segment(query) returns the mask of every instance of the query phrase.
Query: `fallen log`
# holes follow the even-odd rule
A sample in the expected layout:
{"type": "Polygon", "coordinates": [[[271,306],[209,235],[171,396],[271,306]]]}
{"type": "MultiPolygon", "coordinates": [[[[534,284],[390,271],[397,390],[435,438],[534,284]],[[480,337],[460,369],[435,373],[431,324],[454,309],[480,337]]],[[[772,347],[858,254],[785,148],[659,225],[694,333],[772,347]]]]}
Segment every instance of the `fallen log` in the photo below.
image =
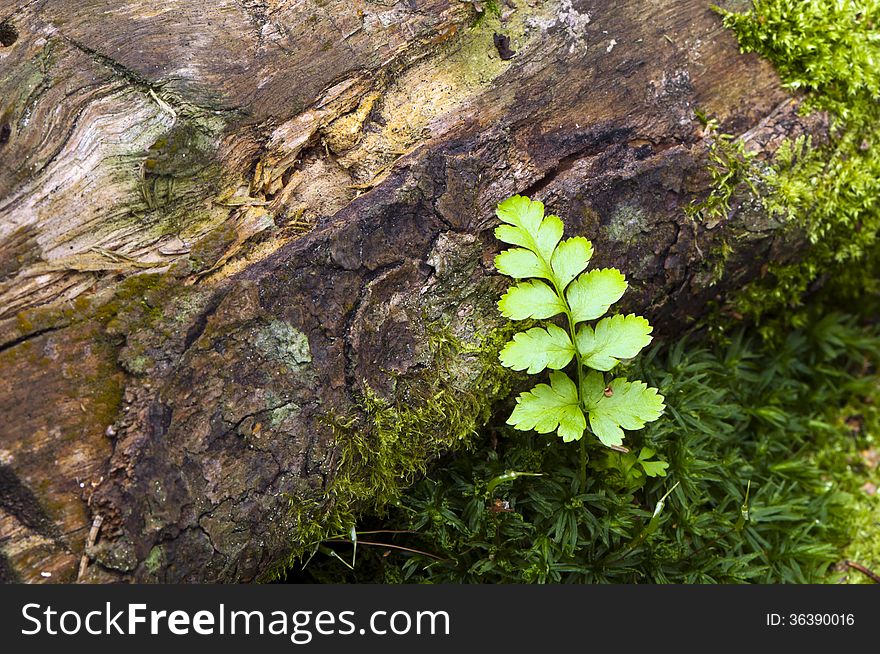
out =
{"type": "Polygon", "coordinates": [[[479,3],[454,0],[289,2],[270,0],[169,1],[161,4],[37,0],[0,6],[0,579],[30,582],[238,582],[262,578],[336,527],[358,504],[390,500],[425,461],[463,440],[484,422],[512,384],[494,357],[501,321],[494,304],[506,282],[492,268],[494,205],[517,192],[540,200],[596,245],[596,265],[620,267],[631,283],[623,305],[650,318],[658,338],[674,335],[704,312],[707,304],[760,274],[763,264],[797,254],[791,234],[746,202],[710,223],[694,220],[684,209],[708,194],[707,135],[697,109],[768,154],[784,138],[810,129],[768,63],[740,50],[704,1],[595,3],[566,0],[479,3]]]}

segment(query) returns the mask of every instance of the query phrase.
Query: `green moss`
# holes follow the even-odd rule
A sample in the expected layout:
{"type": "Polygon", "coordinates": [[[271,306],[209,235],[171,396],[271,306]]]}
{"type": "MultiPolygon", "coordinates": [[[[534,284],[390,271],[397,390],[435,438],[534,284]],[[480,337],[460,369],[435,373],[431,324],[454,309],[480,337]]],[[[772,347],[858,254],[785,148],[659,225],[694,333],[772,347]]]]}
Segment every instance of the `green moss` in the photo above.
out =
{"type": "Polygon", "coordinates": [[[743,13],[722,12],[724,24],[735,31],[744,50],[761,54],[772,61],[788,88],[811,91],[815,106],[833,111],[842,121],[859,121],[865,117],[865,104],[869,104],[880,95],[880,74],[877,69],[877,60],[880,50],[877,34],[880,27],[880,3],[876,0],[856,0],[845,2],[837,0],[753,0],[753,10],[743,13]]]}
{"type": "Polygon", "coordinates": [[[210,290],[187,286],[174,276],[166,273],[137,275],[125,279],[117,288],[112,299],[91,310],[85,317],[95,318],[102,322],[111,336],[130,335],[151,330],[156,338],[168,338],[178,335],[178,331],[202,306],[210,290]]]}
{"type": "MultiPolygon", "coordinates": [[[[850,522],[853,539],[843,552],[843,560],[856,562],[870,570],[877,571],[880,567],[880,540],[876,537],[880,529],[880,500],[876,495],[869,495],[861,486],[852,497],[858,508],[850,522]]],[[[849,568],[841,580],[851,583],[867,584],[875,583],[868,577],[849,568]]],[[[828,580],[836,584],[840,575],[836,574],[828,580]]],[[[878,475],[875,469],[873,486],[878,486],[878,475]]]]}
{"type": "MultiPolygon", "coordinates": [[[[848,536],[848,542],[842,553],[840,561],[854,561],[874,571],[880,570],[880,540],[877,536],[880,531],[880,495],[876,490],[880,485],[880,468],[877,464],[877,455],[880,450],[880,414],[876,378],[848,379],[849,390],[854,392],[849,403],[840,410],[833,425],[842,434],[846,434],[848,438],[825,438],[815,457],[816,463],[825,471],[827,483],[833,483],[843,494],[845,513],[838,518],[848,536]]],[[[859,572],[840,566],[829,574],[828,582],[871,583],[871,579],[859,572]]]]}
{"type": "Polygon", "coordinates": [[[115,290],[113,298],[108,302],[104,303],[97,307],[92,315],[99,321],[105,323],[115,318],[122,309],[133,304],[140,304],[147,310],[153,309],[146,302],[147,294],[169,282],[165,275],[154,273],[146,273],[128,277],[119,284],[115,290]]]}
{"type": "Polygon", "coordinates": [[[739,188],[745,186],[753,193],[757,193],[755,185],[758,181],[759,173],[755,165],[755,153],[746,150],[743,142],[734,139],[732,135],[718,132],[717,120],[709,118],[698,111],[697,115],[709,137],[708,149],[709,171],[712,181],[711,191],[705,200],[690,206],[686,209],[686,214],[707,224],[711,228],[715,223],[729,214],[731,210],[731,199],[739,188]]]}
{"type": "Polygon", "coordinates": [[[116,363],[131,375],[147,375],[156,363],[150,353],[162,350],[162,343],[167,339],[180,337],[180,331],[197,311],[201,310],[210,291],[187,286],[171,274],[144,273],[128,277],[117,285],[112,298],[80,296],[71,304],[28,310],[17,315],[16,332],[12,337],[27,336],[45,330],[79,325],[88,330],[95,349],[100,351],[100,358],[109,362],[94,378],[90,378],[84,392],[91,396],[93,388],[99,396],[94,398],[104,424],[110,424],[113,420],[122,394],[122,382],[116,363]]]}
{"type": "Polygon", "coordinates": [[[16,327],[20,335],[23,336],[40,331],[53,328],[62,324],[65,322],[63,311],[44,308],[26,309],[16,314],[16,327]]]}
{"type": "Polygon", "coordinates": [[[827,279],[833,281],[835,295],[859,296],[876,270],[877,234],[880,227],[880,68],[880,3],[874,0],[841,3],[834,0],[803,2],[795,0],[754,0],[752,10],[742,14],[723,12],[724,24],[736,32],[743,50],[764,54],[777,68],[786,87],[807,92],[806,110],[827,111],[832,122],[828,143],[816,148],[805,138],[784,144],[768,167],[758,170],[761,200],[769,215],[784,219],[789,228],[805,235],[810,247],[798,263],[770,266],[768,275],[747,287],[736,300],[738,310],[757,319],[784,309],[783,323],[790,325],[804,324],[808,315],[800,309],[804,292],[827,279]]]}
{"type": "Polygon", "coordinates": [[[144,562],[144,564],[148,571],[153,574],[157,573],[160,568],[164,566],[164,554],[162,548],[158,546],[152,548],[144,562]]]}
{"type": "Polygon", "coordinates": [[[707,270],[709,275],[708,286],[713,286],[722,279],[726,265],[733,251],[727,239],[723,239],[719,245],[711,249],[706,259],[707,270]]]}
{"type": "Polygon", "coordinates": [[[90,399],[89,412],[92,422],[103,427],[114,423],[123,399],[124,380],[115,363],[115,347],[100,338],[98,334],[92,334],[91,342],[92,353],[96,358],[97,368],[94,374],[86,376],[83,380],[81,395],[81,400],[90,399]]]}
{"type": "Polygon", "coordinates": [[[501,12],[498,0],[461,0],[464,2],[471,4],[472,11],[474,12],[473,25],[479,25],[488,16],[493,16],[500,17],[501,12]]]}
{"type": "Polygon", "coordinates": [[[152,273],[146,273],[128,277],[118,285],[111,299],[83,295],[76,298],[73,302],[24,310],[16,314],[14,333],[6,338],[11,340],[89,320],[94,320],[104,325],[112,325],[121,312],[131,313],[136,307],[142,314],[155,318],[158,314],[158,306],[161,301],[160,296],[167,293],[172,287],[181,287],[180,282],[171,276],[152,273]]]}
{"type": "Polygon", "coordinates": [[[393,399],[386,399],[368,387],[359,399],[357,416],[327,416],[326,423],[333,430],[338,456],[334,477],[327,492],[310,502],[299,497],[291,500],[291,510],[298,528],[297,543],[291,555],[268,573],[267,578],[276,578],[302,556],[312,552],[326,539],[349,533],[362,511],[383,512],[387,507],[399,504],[402,492],[424,473],[431,460],[444,453],[467,447],[477,432],[491,417],[493,403],[509,393],[512,375],[498,364],[498,352],[511,335],[506,327],[486,335],[476,344],[464,343],[454,337],[449,328],[433,328],[430,339],[431,373],[417,382],[398,382],[393,399]],[[454,381],[468,375],[467,388],[459,388],[454,381]]]}

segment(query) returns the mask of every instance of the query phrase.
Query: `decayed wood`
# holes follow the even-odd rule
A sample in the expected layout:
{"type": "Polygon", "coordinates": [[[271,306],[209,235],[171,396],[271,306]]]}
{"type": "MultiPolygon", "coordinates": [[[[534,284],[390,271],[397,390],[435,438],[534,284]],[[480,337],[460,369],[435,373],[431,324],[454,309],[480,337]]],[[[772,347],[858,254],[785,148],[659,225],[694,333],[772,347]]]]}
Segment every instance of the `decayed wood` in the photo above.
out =
{"type": "MultiPolygon", "coordinates": [[[[454,0],[379,1],[177,0],[161,3],[38,1],[0,4],[0,402],[0,579],[75,581],[85,554],[82,581],[237,581],[254,579],[290,550],[300,533],[287,502],[322,497],[339,465],[327,415],[357,415],[355,397],[367,387],[391,398],[398,383],[426,375],[429,323],[450,323],[455,336],[472,344],[498,324],[493,302],[504,282],[492,270],[494,204],[515,192],[539,198],[597,246],[597,264],[620,266],[632,282],[626,308],[639,309],[658,325],[658,336],[674,334],[710,300],[758,273],[763,263],[789,255],[776,225],[745,205],[710,226],[685,217],[683,208],[706,192],[705,137],[694,111],[698,108],[763,147],[804,128],[768,64],[738,53],[736,42],[702,0],[591,3],[566,0],[503,2],[500,16],[477,17],[473,3],[454,0]],[[710,253],[725,239],[734,245],[722,275],[710,253]],[[101,533],[88,536],[98,515],[101,533]]],[[[460,360],[456,385],[476,384],[479,361],[460,360]]]]}

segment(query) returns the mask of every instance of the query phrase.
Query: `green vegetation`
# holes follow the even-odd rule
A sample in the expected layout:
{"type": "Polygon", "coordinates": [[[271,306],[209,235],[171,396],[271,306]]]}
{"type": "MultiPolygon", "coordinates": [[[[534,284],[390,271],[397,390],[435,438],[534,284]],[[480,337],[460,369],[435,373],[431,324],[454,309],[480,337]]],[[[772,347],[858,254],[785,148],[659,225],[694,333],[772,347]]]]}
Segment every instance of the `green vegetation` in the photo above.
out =
{"type": "Polygon", "coordinates": [[[880,74],[877,70],[877,59],[880,49],[877,37],[880,15],[880,3],[876,0],[862,0],[843,2],[839,0],[753,0],[753,10],[743,13],[721,12],[725,26],[735,31],[744,50],[758,53],[770,59],[789,88],[814,92],[813,101],[816,107],[833,111],[843,121],[863,122],[866,117],[866,106],[880,95],[880,74]]]}
{"type": "Polygon", "coordinates": [[[471,4],[476,17],[476,21],[482,20],[487,15],[501,16],[501,12],[499,0],[462,0],[470,4],[471,4]]]}
{"type": "MultiPolygon", "coordinates": [[[[333,546],[338,558],[314,558],[304,570],[313,580],[370,582],[675,582],[698,583],[761,582],[814,582],[824,580],[857,529],[876,535],[880,522],[877,500],[859,487],[878,475],[860,453],[877,447],[878,411],[872,401],[879,380],[872,367],[880,360],[880,328],[861,328],[852,317],[834,313],[806,328],[791,332],[781,346],[766,342],[753,332],[738,332],[728,344],[708,348],[682,338],[661,356],[655,348],[635,370],[666,395],[668,417],[648,425],[634,441],[631,455],[604,449],[592,452],[589,477],[582,481],[578,453],[545,436],[518,433],[498,424],[485,431],[477,454],[443,458],[385,518],[364,521],[354,565],[350,570],[352,550],[349,532],[341,532],[333,546]]],[[[867,567],[880,565],[876,538],[860,542],[857,553],[867,567]]]]}
{"type": "MultiPolygon", "coordinates": [[[[627,288],[619,270],[585,271],[593,249],[579,236],[562,241],[562,222],[526,198],[514,197],[499,206],[498,238],[518,246],[496,257],[498,270],[521,280],[497,303],[505,318],[532,321],[499,351],[504,366],[535,373],[551,367],[551,381],[519,396],[508,419],[490,421],[474,453],[447,455],[403,496],[399,479],[418,472],[404,462],[423,461],[442,450],[411,452],[396,445],[451,421],[445,412],[460,403],[439,401],[428,416],[366,397],[364,407],[373,425],[366,433],[384,434],[376,443],[348,437],[359,465],[346,468],[353,477],[333,487],[344,501],[335,534],[314,544],[325,556],[307,560],[304,574],[311,580],[375,582],[654,582],[658,583],[815,582],[828,579],[845,548],[869,566],[878,566],[880,552],[873,537],[880,525],[880,508],[866,489],[877,482],[875,435],[880,429],[875,401],[880,359],[880,327],[814,305],[809,327],[789,331],[782,343],[763,338],[755,328],[743,328],[726,342],[707,346],[688,336],[651,352],[642,363],[629,361],[650,339],[646,320],[620,316],[601,319],[595,328],[576,325],[602,316],[627,288]],[[639,383],[634,401],[600,371],[613,368],[640,375],[662,392],[639,383]],[[380,512],[388,499],[394,507],[355,526],[354,499],[373,495],[380,512]],[[601,398],[626,400],[614,409],[627,416],[607,429],[594,420],[601,398]],[[533,429],[581,442],[580,452],[546,436],[521,432],[533,429]],[[620,427],[641,428],[652,422],[623,449],[620,427]],[[561,314],[568,327],[530,325],[561,314]],[[572,364],[579,374],[579,386],[562,369],[572,364]],[[596,440],[583,438],[587,413],[596,440]],[[666,397],[667,418],[656,421],[666,397]],[[649,416],[638,408],[647,402],[649,416]]],[[[468,434],[481,423],[467,421],[468,434]]]]}
{"type": "Polygon", "coordinates": [[[638,429],[659,417],[663,409],[663,397],[641,382],[629,382],[622,378],[605,379],[604,372],[611,371],[624,359],[631,359],[651,341],[651,326],[643,317],[617,315],[599,320],[595,327],[581,323],[601,318],[628,288],[625,278],[618,269],[595,269],[584,273],[594,252],[590,241],[582,237],[562,238],[564,227],[559,216],[544,216],[544,204],[521,196],[514,196],[499,204],[497,214],[503,224],[495,229],[496,238],[515,247],[502,252],[494,259],[497,271],[517,279],[531,279],[510,288],[497,305],[503,316],[513,320],[546,320],[563,314],[565,329],[551,322],[519,332],[501,349],[500,360],[505,367],[535,374],[551,368],[550,385],[540,383],[530,391],[521,393],[507,423],[520,431],[555,432],[566,442],[582,439],[588,414],[592,433],[607,447],[623,445],[623,428],[638,429]],[[578,384],[563,371],[573,360],[578,384]]]}
{"type": "Polygon", "coordinates": [[[586,441],[582,440],[589,419],[591,433],[606,447],[622,448],[624,429],[639,429],[663,413],[663,397],[641,382],[630,382],[622,377],[608,379],[604,376],[624,359],[631,359],[651,341],[649,321],[635,315],[602,317],[624,294],[628,283],[618,269],[595,269],[585,272],[593,253],[591,242],[581,236],[562,240],[564,222],[555,215],[544,216],[544,204],[517,195],[500,203],[496,212],[502,224],[495,229],[495,237],[515,247],[497,254],[494,265],[499,272],[523,281],[508,289],[497,305],[503,316],[514,321],[546,320],[563,315],[565,328],[551,322],[516,333],[500,352],[499,358],[505,367],[534,374],[550,369],[550,384],[542,383],[519,395],[507,423],[520,431],[557,432],[564,442],[581,441],[581,482],[586,483],[588,454],[586,441]],[[562,370],[573,362],[577,383],[562,370]],[[601,318],[595,325],[581,324],[601,318]]]}
{"type": "Polygon", "coordinates": [[[877,234],[880,227],[880,49],[880,2],[869,0],[842,3],[835,0],[754,0],[752,10],[743,14],[721,11],[725,25],[736,32],[743,50],[761,54],[774,63],[785,85],[806,95],[804,111],[826,111],[830,119],[828,142],[814,148],[809,138],[800,138],[783,145],[771,163],[743,172],[752,162],[734,153],[717,164],[722,197],[730,198],[730,185],[737,185],[745,178],[756,179],[765,211],[786,221],[790,228],[804,233],[809,244],[804,259],[794,264],[770,266],[770,274],[746,288],[737,301],[739,311],[758,319],[775,312],[777,321],[790,325],[804,324],[805,313],[797,310],[806,291],[816,289],[828,279],[834,280],[833,294],[853,299],[876,288],[877,234]],[[723,179],[725,172],[732,171],[729,178],[723,179]]]}
{"type": "Polygon", "coordinates": [[[359,414],[345,417],[327,415],[326,422],[335,434],[340,456],[336,475],[326,493],[314,494],[312,502],[304,502],[300,496],[291,499],[291,517],[296,523],[302,544],[267,574],[268,580],[280,577],[303,556],[312,557],[317,552],[330,553],[323,541],[334,534],[351,534],[357,522],[357,516],[364,511],[381,514],[388,506],[399,505],[405,489],[426,473],[428,462],[445,452],[456,451],[469,446],[478,429],[490,419],[493,401],[510,393],[510,374],[497,364],[498,351],[509,335],[504,329],[487,335],[477,344],[462,343],[452,336],[449,329],[435,326],[430,337],[432,378],[425,378],[419,386],[398,382],[392,399],[388,401],[368,387],[359,400],[359,414]],[[480,393],[459,389],[447,380],[456,378],[461,360],[477,356],[482,372],[470,387],[480,389],[480,393]]]}
{"type": "Polygon", "coordinates": [[[698,111],[696,115],[703,125],[709,139],[708,154],[709,171],[712,181],[711,191],[705,200],[686,208],[686,214],[692,218],[708,222],[726,217],[731,212],[731,200],[737,190],[745,186],[756,197],[759,193],[756,185],[762,182],[761,174],[756,165],[756,153],[747,150],[743,141],[736,140],[733,135],[719,132],[718,121],[698,111]]]}

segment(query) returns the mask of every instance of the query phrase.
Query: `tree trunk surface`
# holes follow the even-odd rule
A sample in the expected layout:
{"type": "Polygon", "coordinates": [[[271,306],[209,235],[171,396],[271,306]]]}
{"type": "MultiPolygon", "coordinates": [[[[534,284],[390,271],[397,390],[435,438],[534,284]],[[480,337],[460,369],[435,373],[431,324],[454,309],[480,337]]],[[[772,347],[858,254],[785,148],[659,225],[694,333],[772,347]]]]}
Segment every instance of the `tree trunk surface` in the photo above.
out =
{"type": "MultiPolygon", "coordinates": [[[[798,244],[747,202],[718,220],[695,222],[683,210],[708,192],[707,137],[694,112],[700,110],[765,154],[785,138],[811,129],[767,62],[743,54],[704,0],[636,0],[620,3],[565,0],[500,2],[498,14],[461,0],[170,0],[161,3],[100,0],[0,0],[0,529],[0,579],[30,582],[110,581],[221,582],[257,580],[303,542],[300,505],[324,506],[344,465],[336,423],[350,420],[369,437],[362,399],[366,393],[391,403],[428,401],[410,389],[447,384],[490,405],[504,389],[484,386],[488,358],[473,354],[501,322],[494,303],[508,282],[493,270],[495,204],[516,192],[539,200],[595,245],[594,265],[619,267],[631,282],[622,307],[646,315],[659,338],[675,336],[716,299],[761,273],[766,262],[794,256],[798,244]],[[450,378],[438,381],[433,335],[439,325],[464,346],[445,365],[450,378]],[[718,248],[732,249],[719,272],[718,248]]],[[[480,407],[466,417],[477,424],[486,411],[480,407]]]]}

